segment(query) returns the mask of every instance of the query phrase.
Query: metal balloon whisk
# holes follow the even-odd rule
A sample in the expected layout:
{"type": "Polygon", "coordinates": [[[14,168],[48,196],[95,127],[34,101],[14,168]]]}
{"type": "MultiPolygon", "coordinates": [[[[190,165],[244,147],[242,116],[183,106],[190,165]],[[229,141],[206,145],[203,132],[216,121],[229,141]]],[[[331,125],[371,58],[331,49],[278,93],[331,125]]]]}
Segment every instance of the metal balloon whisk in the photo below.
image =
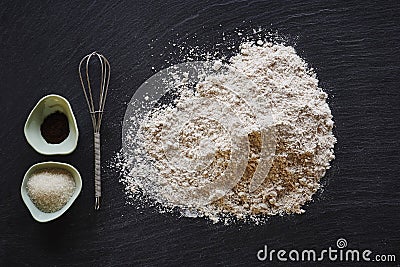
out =
{"type": "Polygon", "coordinates": [[[101,189],[101,172],[100,165],[101,167],[100,154],[100,131],[102,118],[107,94],[110,78],[110,66],[109,62],[103,55],[96,52],[94,52],[84,57],[80,62],[79,67],[79,75],[84,94],[89,110],[92,121],[94,132],[94,143],[95,165],[95,208],[97,211],[100,207],[101,189]],[[90,79],[89,74],[89,63],[92,57],[96,58],[100,61],[101,75],[99,95],[99,104],[95,107],[93,99],[93,93],[90,79]],[[83,71],[84,77],[82,74],[83,71]]]}

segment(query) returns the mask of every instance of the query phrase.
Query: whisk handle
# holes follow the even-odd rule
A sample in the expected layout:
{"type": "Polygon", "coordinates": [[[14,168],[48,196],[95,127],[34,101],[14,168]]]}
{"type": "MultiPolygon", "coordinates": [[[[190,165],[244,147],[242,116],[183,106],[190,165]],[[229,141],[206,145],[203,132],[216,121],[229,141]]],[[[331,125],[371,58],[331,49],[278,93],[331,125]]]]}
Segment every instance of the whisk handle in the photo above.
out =
{"type": "Polygon", "coordinates": [[[94,144],[95,164],[95,208],[97,211],[100,207],[101,187],[101,170],[100,165],[101,167],[100,147],[100,133],[94,133],[94,144]]]}

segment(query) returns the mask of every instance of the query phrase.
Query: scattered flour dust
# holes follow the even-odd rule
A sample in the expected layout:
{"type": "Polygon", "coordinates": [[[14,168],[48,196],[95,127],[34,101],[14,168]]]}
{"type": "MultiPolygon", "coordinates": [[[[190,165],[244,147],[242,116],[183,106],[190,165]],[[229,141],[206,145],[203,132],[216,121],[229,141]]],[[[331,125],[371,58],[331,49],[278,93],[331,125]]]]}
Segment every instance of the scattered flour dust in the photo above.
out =
{"type": "Polygon", "coordinates": [[[225,64],[217,60],[214,64],[215,74],[207,76],[195,86],[195,90],[180,90],[179,96],[168,107],[156,108],[140,123],[140,128],[136,135],[128,137],[136,144],[135,152],[122,155],[116,166],[125,171],[121,179],[125,185],[127,194],[135,200],[146,199],[158,204],[162,210],[179,210],[184,217],[205,217],[215,222],[229,223],[236,220],[242,220],[259,223],[267,216],[279,214],[304,213],[302,207],[320,187],[320,180],[330,166],[330,161],[334,158],[333,149],[336,140],[332,133],[333,124],[331,112],[326,102],[327,96],[318,85],[318,80],[314,71],[308,67],[306,62],[297,55],[294,47],[260,41],[241,43],[240,51],[225,64]],[[265,172],[257,170],[262,161],[268,167],[265,172]],[[273,146],[273,150],[265,146],[265,142],[273,146]],[[259,181],[254,182],[257,173],[259,181]]]}

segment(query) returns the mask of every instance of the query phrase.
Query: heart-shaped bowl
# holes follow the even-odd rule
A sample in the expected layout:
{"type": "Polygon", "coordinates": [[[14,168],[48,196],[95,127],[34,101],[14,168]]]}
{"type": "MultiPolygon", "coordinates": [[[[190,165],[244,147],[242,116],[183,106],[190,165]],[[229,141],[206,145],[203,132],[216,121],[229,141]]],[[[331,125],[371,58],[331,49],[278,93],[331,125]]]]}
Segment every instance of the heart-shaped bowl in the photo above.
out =
{"type": "Polygon", "coordinates": [[[41,222],[47,222],[55,219],[59,217],[63,214],[69,209],[80,193],[82,188],[82,180],[80,175],[77,169],[71,165],[65,163],[57,162],[41,162],[43,163],[38,163],[30,167],[26,173],[23,179],[21,187],[21,194],[23,201],[29,210],[32,216],[36,221],[41,222]],[[51,168],[58,168],[66,170],[71,173],[74,179],[75,183],[75,190],[73,194],[65,205],[59,210],[55,212],[49,213],[44,212],[37,208],[29,196],[27,190],[27,183],[29,179],[34,173],[43,169],[48,169],[51,168]]]}
{"type": "Polygon", "coordinates": [[[52,94],[41,98],[29,115],[25,124],[24,131],[25,136],[29,144],[38,152],[46,155],[65,154],[69,154],[74,151],[77,145],[79,135],[78,130],[77,123],[70,104],[63,96],[52,94]],[[65,140],[58,144],[53,144],[46,142],[41,133],[41,125],[47,116],[58,111],[63,113],[68,117],[69,131],[69,135],[65,140]]]}

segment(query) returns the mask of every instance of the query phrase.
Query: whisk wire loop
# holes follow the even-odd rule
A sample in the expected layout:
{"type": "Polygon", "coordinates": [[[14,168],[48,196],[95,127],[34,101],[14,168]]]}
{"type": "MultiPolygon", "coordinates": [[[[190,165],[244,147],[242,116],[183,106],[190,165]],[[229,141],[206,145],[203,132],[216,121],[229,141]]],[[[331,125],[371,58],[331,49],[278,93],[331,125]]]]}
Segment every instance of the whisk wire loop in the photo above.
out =
{"type": "Polygon", "coordinates": [[[95,132],[99,132],[100,130],[104,108],[106,100],[107,94],[110,78],[110,66],[109,62],[103,55],[96,52],[93,52],[82,59],[79,65],[79,74],[81,83],[86,101],[91,115],[93,126],[95,132]],[[99,95],[99,103],[98,110],[95,110],[95,107],[93,99],[93,93],[92,86],[90,78],[89,69],[89,63],[92,57],[92,56],[96,56],[100,62],[101,74],[100,86],[99,95]],[[85,66],[85,79],[83,78],[82,71],[82,67],[83,63],[85,66]]]}

